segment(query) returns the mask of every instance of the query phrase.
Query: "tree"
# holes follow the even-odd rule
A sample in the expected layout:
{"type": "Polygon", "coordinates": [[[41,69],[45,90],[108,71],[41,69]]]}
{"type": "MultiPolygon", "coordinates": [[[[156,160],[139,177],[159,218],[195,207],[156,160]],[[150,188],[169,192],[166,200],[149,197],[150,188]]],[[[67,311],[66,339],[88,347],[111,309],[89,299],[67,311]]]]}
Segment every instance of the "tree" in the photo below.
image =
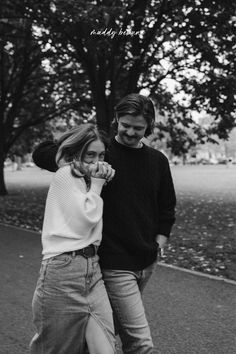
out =
{"type": "MultiPolygon", "coordinates": [[[[42,122],[56,116],[62,107],[66,112],[75,111],[88,117],[91,112],[96,111],[98,125],[109,132],[114,106],[121,97],[131,92],[139,92],[144,88],[149,90],[150,96],[154,101],[160,114],[167,112],[168,125],[174,137],[181,133],[175,129],[180,122],[184,127],[193,129],[200,140],[203,139],[202,130],[195,122],[191,112],[203,110],[215,118],[214,124],[205,133],[215,133],[225,139],[235,123],[235,96],[236,88],[235,65],[235,47],[236,27],[235,14],[236,4],[230,0],[127,0],[54,0],[50,1],[44,0],[4,0],[5,10],[4,18],[1,22],[4,31],[1,61],[5,74],[1,74],[2,105],[5,116],[0,120],[5,122],[9,112],[13,112],[14,124],[9,124],[17,135],[9,137],[12,144],[23,130],[37,121],[35,111],[42,122]],[[14,97],[21,97],[14,109],[9,96],[14,97]],[[168,87],[170,80],[175,83],[175,89],[171,91],[168,87]],[[7,94],[6,87],[14,88],[14,93],[7,94]],[[17,69],[18,80],[12,73],[17,69]],[[14,35],[14,39],[8,39],[9,33],[14,35]],[[27,84],[22,81],[23,77],[28,79],[27,84]],[[24,95],[14,95],[24,91],[24,95]],[[45,58],[47,65],[42,65],[45,58]],[[15,86],[11,85],[14,77],[15,86]],[[25,122],[26,116],[30,119],[25,122]],[[11,29],[7,32],[9,25],[11,29]]],[[[7,149],[0,146],[0,155],[6,154],[7,149]]]]}
{"type": "Polygon", "coordinates": [[[161,112],[168,103],[181,113],[182,122],[188,124],[189,120],[193,122],[191,114],[192,110],[204,110],[215,117],[215,123],[211,130],[226,138],[228,133],[235,123],[235,101],[234,97],[236,89],[235,66],[235,16],[236,4],[230,0],[171,0],[159,0],[153,1],[141,0],[106,0],[100,1],[54,0],[50,2],[43,0],[40,4],[36,1],[31,7],[34,20],[49,31],[49,36],[52,44],[58,53],[65,53],[74,61],[79,62],[89,84],[88,96],[92,101],[97,114],[97,120],[100,127],[109,130],[114,104],[123,96],[131,92],[138,92],[143,88],[148,88],[151,97],[158,98],[166,92],[166,79],[172,79],[177,83],[176,92],[187,98],[185,102],[176,102],[173,93],[168,102],[161,100],[156,101],[161,112]]]}
{"type": "Polygon", "coordinates": [[[42,35],[43,29],[36,27],[27,15],[27,8],[18,1],[14,2],[6,0],[1,13],[2,17],[0,20],[1,40],[0,55],[0,91],[1,95],[0,104],[0,195],[5,195],[7,192],[4,180],[4,162],[9,152],[23,146],[22,143],[23,134],[27,135],[26,131],[28,128],[28,134],[33,131],[33,127],[39,125],[43,126],[44,123],[57,117],[63,117],[66,113],[69,118],[76,111],[78,115],[81,100],[77,101],[77,96],[73,95],[71,87],[73,64],[65,68],[67,63],[64,58],[63,65],[58,57],[56,60],[57,71],[47,67],[47,61],[50,59],[54,64],[54,52],[43,43],[42,35]]]}
{"type": "Polygon", "coordinates": [[[9,157],[16,155],[23,157],[24,155],[31,154],[31,153],[34,147],[42,141],[42,139],[49,140],[53,139],[52,126],[51,128],[50,122],[47,122],[43,125],[38,125],[32,126],[25,130],[24,131],[19,137],[14,144],[13,144],[8,153],[9,157]]]}

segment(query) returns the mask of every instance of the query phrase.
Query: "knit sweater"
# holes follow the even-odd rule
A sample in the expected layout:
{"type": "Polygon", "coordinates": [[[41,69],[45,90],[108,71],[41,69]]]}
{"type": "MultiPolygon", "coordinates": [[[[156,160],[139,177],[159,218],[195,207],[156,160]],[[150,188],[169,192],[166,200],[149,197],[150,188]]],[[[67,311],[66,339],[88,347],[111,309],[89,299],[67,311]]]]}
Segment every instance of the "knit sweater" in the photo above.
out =
{"type": "MultiPolygon", "coordinates": [[[[103,190],[101,195],[104,201],[103,222],[103,239],[99,250],[100,260],[100,266],[105,269],[141,270],[153,263],[156,260],[158,248],[155,239],[158,233],[169,237],[172,226],[175,220],[175,210],[176,198],[168,161],[164,154],[145,145],[140,148],[133,148],[119,144],[114,138],[106,154],[106,161],[110,163],[116,172],[113,180],[106,185],[103,190]]],[[[35,151],[33,155],[33,159],[38,166],[53,171],[57,168],[55,161],[55,156],[57,151],[57,147],[56,143],[44,142],[35,151]]]]}
{"type": "Polygon", "coordinates": [[[50,186],[47,198],[42,233],[43,259],[49,258],[65,252],[80,249],[86,247],[91,244],[100,245],[102,234],[102,220],[103,202],[100,196],[101,190],[105,180],[96,178],[91,178],[91,188],[87,192],[85,182],[83,178],[77,178],[71,175],[70,166],[66,165],[58,170],[54,176],[50,186]]]}
{"type": "Polygon", "coordinates": [[[101,195],[104,201],[103,222],[103,240],[100,249],[100,263],[102,268],[109,269],[141,270],[153,263],[157,256],[157,244],[155,239],[158,233],[169,237],[172,226],[175,220],[175,207],[176,199],[168,161],[164,154],[145,145],[141,148],[131,148],[120,144],[114,139],[105,158],[112,166],[116,172],[114,179],[104,188],[101,195]]]}

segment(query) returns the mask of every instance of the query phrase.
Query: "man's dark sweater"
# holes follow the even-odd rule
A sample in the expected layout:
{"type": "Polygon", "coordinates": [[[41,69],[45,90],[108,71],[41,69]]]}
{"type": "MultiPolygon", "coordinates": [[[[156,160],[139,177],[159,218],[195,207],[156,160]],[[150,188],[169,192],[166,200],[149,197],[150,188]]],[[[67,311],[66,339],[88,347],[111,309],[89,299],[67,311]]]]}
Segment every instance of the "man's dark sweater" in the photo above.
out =
{"type": "MultiPolygon", "coordinates": [[[[155,238],[159,233],[168,237],[175,219],[175,209],[176,199],[171,175],[167,158],[160,152],[144,145],[140,148],[131,148],[120,144],[114,139],[111,144],[106,155],[106,161],[112,165],[116,172],[114,179],[103,188],[102,195],[104,202],[103,225],[103,239],[99,251],[101,268],[106,269],[141,270],[153,263],[156,259],[158,250],[155,238]]],[[[46,142],[39,145],[33,155],[34,162],[40,167],[52,171],[56,171],[57,167],[55,161],[55,157],[57,150],[57,145],[51,142],[46,142]]]]}

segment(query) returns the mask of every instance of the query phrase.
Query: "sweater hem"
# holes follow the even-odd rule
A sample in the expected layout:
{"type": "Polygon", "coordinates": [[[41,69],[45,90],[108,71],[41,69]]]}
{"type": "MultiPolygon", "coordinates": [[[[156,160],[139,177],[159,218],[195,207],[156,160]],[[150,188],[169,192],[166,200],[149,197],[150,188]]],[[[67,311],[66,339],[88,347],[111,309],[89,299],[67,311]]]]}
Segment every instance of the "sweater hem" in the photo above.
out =
{"type": "Polygon", "coordinates": [[[113,270],[121,270],[134,271],[138,271],[143,270],[151,265],[157,261],[157,254],[151,257],[149,256],[144,262],[144,259],[141,263],[139,259],[132,261],[130,259],[126,259],[121,256],[123,255],[112,256],[104,255],[104,254],[100,256],[100,265],[101,269],[108,270],[108,269],[113,270]]]}

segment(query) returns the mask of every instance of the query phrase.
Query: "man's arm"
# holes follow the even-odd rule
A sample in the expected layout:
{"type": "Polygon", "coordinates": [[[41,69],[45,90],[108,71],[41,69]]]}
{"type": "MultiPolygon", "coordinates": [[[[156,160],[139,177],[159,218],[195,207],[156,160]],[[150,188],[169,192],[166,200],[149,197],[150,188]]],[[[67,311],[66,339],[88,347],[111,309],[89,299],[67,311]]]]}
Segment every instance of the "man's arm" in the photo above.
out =
{"type": "Polygon", "coordinates": [[[159,228],[158,233],[156,237],[156,242],[158,243],[161,255],[163,255],[164,249],[167,242],[173,225],[175,221],[175,216],[176,196],[168,160],[166,160],[166,164],[163,175],[161,181],[160,196],[159,194],[160,202],[160,209],[159,228]]]}
{"type": "Polygon", "coordinates": [[[158,235],[163,236],[159,238],[161,244],[166,242],[163,242],[165,237],[169,237],[172,227],[175,221],[175,216],[176,198],[175,191],[172,178],[168,160],[165,157],[162,176],[161,181],[159,199],[159,208],[160,212],[159,219],[159,226],[158,235]]]}
{"type": "Polygon", "coordinates": [[[56,143],[52,141],[46,141],[44,142],[39,144],[33,152],[32,157],[35,164],[39,167],[43,169],[45,169],[49,171],[54,172],[58,169],[58,167],[55,161],[55,159],[58,149],[58,147],[56,143]]]}

